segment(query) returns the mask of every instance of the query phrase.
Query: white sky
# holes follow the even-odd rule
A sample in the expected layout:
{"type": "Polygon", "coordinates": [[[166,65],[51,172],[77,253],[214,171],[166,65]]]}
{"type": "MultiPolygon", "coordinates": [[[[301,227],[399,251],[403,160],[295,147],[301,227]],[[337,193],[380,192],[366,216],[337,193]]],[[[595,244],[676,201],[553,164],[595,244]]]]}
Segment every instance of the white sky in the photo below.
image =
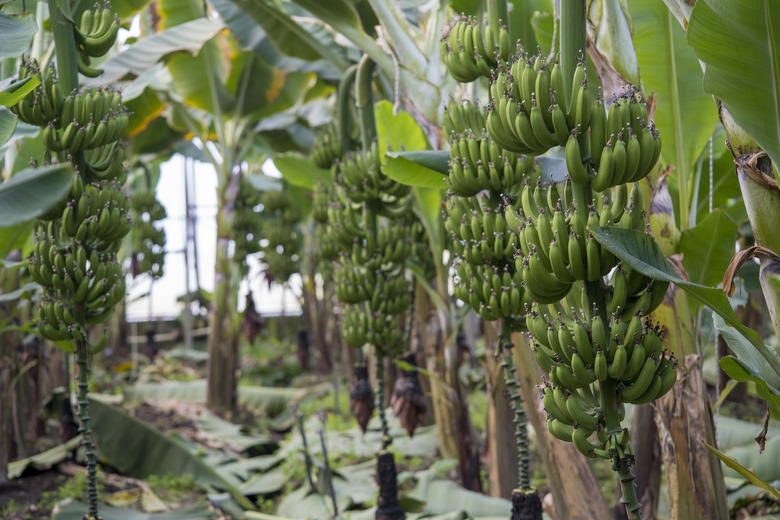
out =
{"type": "MultiPolygon", "coordinates": [[[[150,280],[148,276],[139,276],[134,280],[128,275],[127,319],[132,320],[145,319],[149,317],[173,317],[179,314],[183,305],[175,300],[185,293],[185,266],[183,250],[186,241],[184,182],[184,158],[177,154],[161,166],[161,172],[156,195],[167,211],[167,218],[161,221],[166,233],[166,252],[162,278],[154,282],[151,299],[145,295],[149,292],[150,280]]],[[[209,292],[213,289],[216,242],[216,173],[210,164],[194,162],[195,176],[195,207],[200,286],[209,292]]],[[[254,261],[250,263],[250,275],[257,311],[266,314],[278,314],[284,305],[285,312],[298,311],[300,307],[297,300],[292,293],[299,294],[300,280],[297,276],[291,280],[291,289],[283,300],[281,287],[275,287],[269,292],[266,282],[257,275],[260,268],[259,262],[254,261]]],[[[195,289],[194,254],[190,253],[190,288],[195,289]]],[[[247,286],[244,282],[239,297],[239,305],[242,310],[247,286]]],[[[275,168],[269,161],[270,168],[269,175],[273,175],[275,168]]]]}

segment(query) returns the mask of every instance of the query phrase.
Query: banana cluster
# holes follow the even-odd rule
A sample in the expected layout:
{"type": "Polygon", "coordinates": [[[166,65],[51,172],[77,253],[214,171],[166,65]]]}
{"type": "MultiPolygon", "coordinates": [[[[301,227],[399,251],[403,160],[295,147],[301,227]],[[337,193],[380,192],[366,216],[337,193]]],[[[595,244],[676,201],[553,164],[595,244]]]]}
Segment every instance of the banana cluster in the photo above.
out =
{"type": "Polygon", "coordinates": [[[166,235],[164,230],[155,224],[166,217],[166,211],[157,199],[155,191],[151,189],[141,189],[133,192],[131,198],[131,204],[134,215],[134,223],[132,231],[133,249],[133,272],[134,276],[147,272],[154,280],[162,277],[165,252],[166,235]]]}
{"type": "Polygon", "coordinates": [[[591,156],[589,162],[582,163],[579,137],[572,133],[565,146],[567,168],[570,178],[578,184],[591,186],[594,191],[602,192],[612,187],[642,179],[652,170],[659,158],[661,149],[660,136],[652,123],[647,123],[649,119],[647,108],[639,93],[629,89],[627,93],[610,105],[608,112],[604,108],[601,99],[594,100],[590,112],[590,124],[588,135],[591,156]]]}
{"type": "Polygon", "coordinates": [[[52,63],[44,73],[34,58],[28,59],[22,56],[16,81],[24,80],[30,77],[38,77],[40,84],[15,105],[9,108],[23,122],[36,126],[45,127],[50,123],[58,122],[63,106],[65,96],[58,81],[56,71],[52,63]]]}
{"type": "Polygon", "coordinates": [[[511,65],[498,68],[491,80],[489,89],[491,100],[485,126],[492,139],[504,149],[524,154],[539,155],[556,146],[565,146],[572,132],[577,128],[586,129],[590,123],[592,99],[587,87],[584,64],[580,63],[575,70],[570,89],[571,96],[568,100],[564,89],[565,81],[561,67],[557,62],[549,63],[541,55],[528,59],[526,54],[516,54],[511,65]]]}
{"type": "MultiPolygon", "coordinates": [[[[556,185],[544,186],[526,183],[516,203],[505,207],[505,217],[508,225],[517,235],[518,253],[515,258],[516,268],[520,273],[531,298],[539,303],[554,303],[565,297],[576,282],[595,282],[603,279],[618,263],[617,258],[594,239],[588,229],[600,226],[615,225],[625,229],[645,231],[645,220],[642,210],[642,194],[638,184],[634,184],[629,195],[627,184],[616,187],[611,199],[605,195],[597,197],[585,212],[577,208],[571,194],[571,186],[568,180],[559,191],[556,185]]],[[[647,314],[660,304],[664,292],[652,298],[644,296],[642,291],[652,280],[637,273],[632,280],[630,295],[624,290],[627,284],[620,282],[618,291],[612,292],[611,286],[607,286],[608,296],[614,304],[612,311],[639,303],[647,314]]]]}
{"type": "Polygon", "coordinates": [[[516,318],[522,315],[528,303],[520,274],[516,270],[514,261],[519,239],[516,230],[509,227],[505,215],[505,205],[516,199],[522,178],[539,174],[532,160],[523,162],[516,153],[504,150],[485,134],[479,139],[473,133],[484,127],[484,112],[469,103],[452,103],[446,108],[445,129],[449,126],[451,134],[449,186],[446,207],[445,230],[451,235],[456,271],[454,295],[469,304],[486,320],[509,319],[516,330],[524,325],[516,318]]]}
{"type": "Polygon", "coordinates": [[[260,203],[260,192],[252,186],[248,180],[242,178],[239,182],[239,186],[234,206],[234,211],[232,223],[232,234],[235,246],[234,257],[240,265],[243,273],[246,268],[246,258],[260,251],[260,241],[262,234],[263,217],[256,209],[260,203]]]}
{"type": "Polygon", "coordinates": [[[526,317],[527,326],[533,337],[534,356],[539,364],[548,374],[552,383],[547,385],[542,392],[543,403],[548,413],[548,429],[556,437],[573,443],[585,455],[591,457],[613,458],[615,454],[611,449],[631,450],[623,431],[620,438],[611,437],[606,430],[603,390],[603,383],[608,381],[616,385],[617,397],[621,407],[623,403],[643,404],[659,398],[670,390],[676,379],[676,361],[662,349],[662,341],[659,331],[651,327],[641,310],[626,321],[616,312],[605,320],[600,313],[581,312],[576,306],[569,308],[559,305],[544,305],[535,303],[526,317]]]}
{"type": "Polygon", "coordinates": [[[84,11],[78,25],[74,25],[74,35],[77,43],[78,67],[80,73],[88,77],[96,77],[100,75],[102,70],[91,67],[91,58],[104,56],[115,43],[120,25],[116,16],[111,10],[109,2],[105,2],[102,6],[96,3],[92,8],[84,11]]]}
{"type": "MultiPolygon", "coordinates": [[[[408,281],[404,277],[397,274],[388,274],[377,271],[372,277],[375,283],[366,291],[368,299],[355,299],[353,303],[344,306],[342,317],[342,334],[347,345],[357,349],[367,343],[377,346],[387,355],[394,357],[403,352],[406,347],[403,329],[398,326],[399,316],[410,306],[411,298],[408,281]]],[[[342,300],[337,289],[337,297],[346,304],[348,300],[342,300]]],[[[362,282],[359,287],[366,287],[369,282],[362,282]]],[[[337,287],[344,282],[337,280],[337,287]]]]}
{"type": "Polygon", "coordinates": [[[350,346],[359,348],[369,342],[383,354],[393,357],[401,354],[407,345],[399,319],[411,304],[410,284],[405,275],[406,262],[412,251],[408,230],[413,218],[408,186],[402,185],[386,176],[382,171],[378,144],[374,142],[365,150],[357,150],[346,155],[343,161],[336,161],[337,170],[331,198],[327,208],[327,224],[324,235],[338,251],[334,279],[336,297],[343,303],[341,325],[344,340],[350,346]]]}
{"type": "Polygon", "coordinates": [[[23,59],[19,69],[18,80],[34,75],[40,76],[41,84],[10,109],[23,121],[42,128],[42,137],[46,150],[44,162],[51,162],[55,159],[61,162],[70,160],[79,168],[87,183],[120,178],[120,184],[124,183],[124,150],[120,141],[129,123],[129,114],[121,99],[121,93],[109,87],[84,89],[66,95],[61,92],[53,64],[43,74],[34,59],[29,60],[23,59]]]}
{"type": "MultiPolygon", "coordinates": [[[[18,74],[19,79],[38,74],[41,84],[12,108],[20,119],[43,128],[44,164],[67,161],[72,163],[75,173],[69,195],[42,218],[35,235],[35,245],[29,259],[31,277],[43,287],[43,298],[36,314],[41,335],[54,341],[86,339],[85,325],[104,322],[112,316],[114,306],[125,296],[124,274],[117,255],[121,240],[132,228],[129,197],[121,188],[128,175],[124,166],[124,151],[120,141],[128,122],[128,115],[119,93],[109,88],[91,88],[66,94],[61,91],[53,64],[43,74],[35,60],[22,60],[18,74]]],[[[99,47],[90,47],[96,57],[99,47]]]]}
{"type": "Polygon", "coordinates": [[[500,64],[508,61],[512,52],[509,32],[505,26],[496,29],[489,24],[483,24],[478,18],[462,16],[454,19],[450,25],[445,27],[443,37],[440,43],[440,54],[449,72],[456,81],[463,83],[469,83],[481,77],[491,77],[492,70],[500,64]]]}
{"type": "Polygon", "coordinates": [[[316,134],[311,155],[312,160],[317,167],[324,169],[330,169],[334,161],[342,156],[342,145],[337,126],[333,123],[329,123],[324,129],[316,134]]]}
{"type": "Polygon", "coordinates": [[[294,274],[300,272],[300,252],[303,246],[303,237],[298,227],[301,219],[301,213],[286,185],[280,190],[271,190],[261,193],[259,200],[262,207],[261,218],[262,216],[261,235],[268,242],[259,248],[263,255],[262,261],[266,264],[266,274],[278,283],[284,283],[294,274]]]}
{"type": "Polygon", "coordinates": [[[354,202],[381,201],[386,210],[392,212],[398,210],[399,214],[408,214],[411,208],[403,200],[410,191],[410,187],[395,181],[383,173],[381,166],[383,162],[378,144],[374,141],[365,152],[359,151],[348,154],[340,165],[339,172],[339,177],[347,192],[348,197],[354,202]]]}
{"type": "Polygon", "coordinates": [[[128,214],[130,204],[127,196],[115,181],[84,185],[82,177],[76,173],[71,191],[70,200],[60,219],[51,221],[45,226],[41,224],[35,236],[35,245],[29,259],[31,277],[44,287],[44,297],[37,313],[39,329],[43,336],[54,341],[78,339],[84,335],[83,324],[100,323],[109,319],[113,312],[113,308],[125,295],[124,272],[116,257],[120,239],[129,231],[132,224],[128,214]]]}

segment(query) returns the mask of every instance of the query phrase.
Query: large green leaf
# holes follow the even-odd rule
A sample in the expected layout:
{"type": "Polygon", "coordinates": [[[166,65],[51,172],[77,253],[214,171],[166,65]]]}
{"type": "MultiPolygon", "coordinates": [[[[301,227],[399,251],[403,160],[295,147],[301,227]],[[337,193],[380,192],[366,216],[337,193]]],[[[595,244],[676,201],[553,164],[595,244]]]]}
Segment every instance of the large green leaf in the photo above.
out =
{"type": "Polygon", "coordinates": [[[158,33],[143,38],[128,47],[124,51],[99,64],[104,73],[97,79],[101,84],[117,81],[128,75],[139,76],[161,60],[165,56],[181,51],[185,51],[192,54],[199,52],[204,44],[225,28],[224,24],[221,20],[210,18],[197,18],[166,29],[158,33]]]}
{"type": "MultiPolygon", "coordinates": [[[[275,46],[262,26],[255,19],[256,15],[263,22],[269,18],[263,15],[263,9],[272,9],[274,14],[278,14],[277,8],[269,4],[252,4],[244,1],[214,0],[212,3],[226,23],[231,33],[238,41],[244,50],[251,50],[269,64],[281,70],[314,72],[321,78],[337,82],[342,72],[339,68],[343,62],[346,67],[346,59],[350,50],[336,44],[334,35],[320,22],[313,19],[304,21],[282,16],[281,24],[290,23],[302,31],[301,37],[315,42],[317,51],[329,56],[335,64],[324,59],[309,61],[281,54],[275,46]],[[252,10],[256,8],[260,11],[253,15],[252,10]]],[[[299,45],[304,40],[299,40],[299,45]]]]}
{"type": "Polygon", "coordinates": [[[393,104],[383,99],[374,105],[374,113],[377,133],[381,156],[388,150],[398,151],[403,150],[413,151],[426,150],[430,148],[425,132],[409,113],[401,110],[398,114],[393,114],[393,104]]]}
{"type": "Polygon", "coordinates": [[[777,168],[780,163],[780,69],[780,41],[777,37],[780,27],[780,3],[773,1],[735,0],[698,0],[691,15],[688,30],[688,41],[699,58],[705,64],[704,89],[722,101],[735,121],[768,153],[777,168]]]}
{"type": "Polygon", "coordinates": [[[11,111],[5,108],[0,108],[0,147],[10,140],[14,133],[16,128],[18,119],[11,111]]]}
{"type": "MultiPolygon", "coordinates": [[[[674,165],[673,180],[680,184],[680,193],[687,198],[681,206],[685,212],[690,205],[691,195],[688,191],[688,184],[701,151],[708,142],[717,123],[718,116],[711,96],[702,89],[702,69],[696,57],[686,42],[685,31],[676,21],[666,6],[658,0],[630,0],[628,4],[634,24],[634,41],[644,94],[648,95],[652,93],[657,99],[654,121],[663,141],[662,156],[663,163],[674,165]]],[[[688,215],[680,215],[681,229],[687,228],[688,215]]]]}
{"type": "Polygon", "coordinates": [[[740,323],[725,293],[720,289],[704,286],[683,280],[676,272],[652,237],[644,233],[613,227],[597,227],[589,230],[601,245],[632,267],[647,276],[660,280],[674,283],[687,292],[690,297],[707,306],[723,318],[724,322],[735,329],[755,348],[757,353],[771,366],[773,371],[780,373],[780,361],[761,341],[756,332],[740,323]]]}
{"type": "Polygon", "coordinates": [[[471,491],[465,490],[453,481],[443,477],[432,471],[417,473],[417,487],[408,495],[425,502],[424,511],[429,513],[444,514],[459,510],[467,512],[472,517],[501,516],[506,517],[512,508],[511,502],[505,499],[490,497],[471,491]]]}
{"type": "MultiPolygon", "coordinates": [[[[705,443],[708,449],[721,459],[728,467],[734,470],[753,484],[771,493],[775,498],[780,500],[780,491],[757,475],[755,471],[747,468],[741,464],[737,459],[732,457],[705,443]]],[[[777,456],[772,457],[768,454],[764,458],[764,460],[773,461],[772,465],[776,468],[777,456]]]]}
{"type": "Polygon", "coordinates": [[[318,180],[326,182],[330,180],[330,171],[325,169],[318,168],[311,160],[298,155],[288,154],[276,155],[273,158],[273,163],[281,173],[284,179],[293,185],[312,190],[318,180]]]}
{"type": "Polygon", "coordinates": [[[441,163],[443,159],[445,169],[450,156],[448,151],[420,151],[418,152],[387,152],[383,172],[388,176],[398,182],[407,185],[428,188],[447,189],[447,175],[440,172],[441,163]]]}
{"type": "MultiPolygon", "coordinates": [[[[348,39],[360,50],[368,55],[388,76],[393,77],[397,71],[391,58],[363,29],[359,15],[354,6],[346,0],[331,0],[325,3],[318,0],[293,0],[297,4],[301,6],[325,22],[348,39]]],[[[400,82],[401,90],[407,96],[422,115],[430,121],[435,121],[440,103],[440,86],[427,79],[428,70],[420,70],[400,67],[400,82]]]]}
{"type": "Polygon", "coordinates": [[[724,273],[734,253],[738,229],[736,224],[730,220],[723,210],[717,209],[705,217],[705,219],[694,227],[683,231],[679,244],[680,252],[684,253],[683,262],[692,282],[708,286],[716,286],[722,281],[724,273]]]}
{"type": "Polygon", "coordinates": [[[9,15],[4,13],[0,13],[0,33],[3,37],[0,40],[0,60],[11,58],[17,58],[23,54],[28,48],[37,29],[35,18],[34,14],[16,15],[9,15]]]}
{"type": "Polygon", "coordinates": [[[623,8],[621,0],[603,0],[600,7],[601,17],[598,23],[597,45],[599,49],[607,57],[618,72],[625,78],[636,85],[639,81],[639,72],[637,64],[637,58],[631,33],[631,29],[627,15],[623,8]]]}
{"type": "Polygon", "coordinates": [[[289,3],[275,3],[261,0],[252,1],[217,0],[214,5],[234,32],[235,28],[244,28],[241,34],[235,34],[245,47],[248,43],[246,31],[252,30],[253,46],[258,45],[261,38],[267,37],[278,51],[285,55],[310,61],[321,58],[328,61],[341,71],[345,70],[348,65],[343,56],[335,50],[337,46],[334,37],[318,21],[311,19],[294,18],[285,9],[289,10],[289,3]],[[229,9],[231,3],[241,10],[229,9]],[[247,24],[248,20],[254,21],[253,25],[247,24]]]}
{"type": "Polygon", "coordinates": [[[0,258],[4,258],[14,249],[20,248],[24,247],[26,243],[31,242],[32,238],[32,234],[35,224],[35,220],[30,220],[15,226],[0,228],[0,258]]]}
{"type": "Polygon", "coordinates": [[[41,216],[62,200],[69,191],[72,183],[72,172],[69,164],[56,164],[37,168],[28,168],[16,174],[4,183],[0,184],[0,227],[11,227],[41,216]]]}
{"type": "Polygon", "coordinates": [[[203,458],[193,451],[177,436],[165,434],[147,423],[129,415],[123,410],[90,398],[90,409],[92,420],[92,430],[101,458],[105,459],[110,465],[131,476],[143,478],[153,474],[164,475],[171,472],[175,474],[192,474],[197,483],[228,491],[243,506],[248,509],[254,509],[252,505],[236,487],[203,458]]]}
{"type": "Polygon", "coordinates": [[[720,365],[729,376],[739,381],[744,382],[750,381],[755,382],[758,394],[769,404],[770,410],[776,419],[780,420],[780,372],[776,364],[772,363],[772,352],[766,347],[760,349],[748,341],[732,327],[726,325],[720,316],[714,315],[713,319],[714,325],[737,358],[728,355],[720,361],[720,365]]]}
{"type": "MultiPolygon", "coordinates": [[[[713,137],[712,160],[712,183],[710,183],[710,158],[709,147],[705,146],[702,154],[698,187],[691,210],[691,216],[696,215],[696,222],[706,217],[710,210],[710,197],[712,197],[712,207],[726,210],[733,220],[737,206],[745,207],[742,201],[738,177],[734,170],[734,159],[726,144],[725,134],[720,124],[713,137]]],[[[743,220],[735,220],[739,224],[743,220]]],[[[740,211],[744,214],[744,208],[740,211]]]]}
{"type": "Polygon", "coordinates": [[[31,76],[23,80],[5,85],[0,92],[0,106],[12,106],[16,104],[29,93],[40,84],[40,79],[36,76],[31,76]]]}

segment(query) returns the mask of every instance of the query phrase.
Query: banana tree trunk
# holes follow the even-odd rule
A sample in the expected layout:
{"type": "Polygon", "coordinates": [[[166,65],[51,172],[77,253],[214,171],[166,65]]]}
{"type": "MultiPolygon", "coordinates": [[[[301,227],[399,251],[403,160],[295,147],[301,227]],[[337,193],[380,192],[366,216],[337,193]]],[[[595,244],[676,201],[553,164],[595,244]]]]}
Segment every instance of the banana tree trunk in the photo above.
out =
{"type": "Polygon", "coordinates": [[[536,434],[535,438],[552,496],[555,510],[546,510],[554,520],[578,520],[609,519],[613,517],[607,506],[603,496],[599,491],[599,484],[586,458],[572,444],[555,439],[548,431],[546,425],[546,413],[538,396],[538,385],[542,384],[542,376],[524,335],[514,334],[512,339],[516,346],[513,350],[514,361],[517,369],[517,377],[526,410],[526,415],[536,434]]]}
{"type": "Polygon", "coordinates": [[[212,412],[229,417],[235,413],[237,405],[237,384],[238,350],[235,311],[232,305],[233,299],[231,295],[231,276],[235,269],[235,263],[228,253],[232,227],[233,202],[235,197],[230,195],[232,191],[237,191],[237,175],[222,184],[226,188],[220,189],[218,198],[219,204],[217,215],[217,237],[214,291],[212,295],[209,323],[210,330],[208,347],[209,351],[208,365],[207,406],[212,412]],[[235,190],[230,189],[235,183],[235,190]]]}
{"type": "Polygon", "coordinates": [[[701,373],[701,360],[695,353],[684,357],[684,367],[678,373],[678,381],[670,392],[654,403],[656,411],[655,419],[659,430],[667,483],[668,503],[671,519],[705,518],[715,520],[727,520],[729,515],[722,470],[718,458],[708,450],[704,444],[716,445],[713,419],[705,385],[701,373]]]}
{"type": "Polygon", "coordinates": [[[455,341],[448,341],[449,332],[446,328],[446,321],[436,309],[432,309],[429,296],[416,300],[415,311],[427,326],[422,331],[427,371],[437,377],[431,382],[431,399],[439,437],[442,458],[453,458],[459,460],[462,483],[467,489],[482,492],[482,487],[479,472],[479,452],[474,431],[470,420],[465,392],[459,381],[455,341]]]}

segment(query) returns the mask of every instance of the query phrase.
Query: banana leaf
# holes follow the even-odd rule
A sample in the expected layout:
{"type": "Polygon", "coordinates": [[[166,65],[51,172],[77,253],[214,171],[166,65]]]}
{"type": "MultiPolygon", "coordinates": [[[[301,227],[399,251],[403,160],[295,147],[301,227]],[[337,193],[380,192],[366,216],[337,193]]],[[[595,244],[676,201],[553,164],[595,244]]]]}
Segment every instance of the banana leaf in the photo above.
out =
{"type": "Polygon", "coordinates": [[[17,58],[27,51],[33,37],[37,31],[37,26],[34,14],[12,15],[0,13],[0,34],[4,35],[0,43],[0,60],[4,60],[10,58],[17,58]]]}
{"type": "MultiPolygon", "coordinates": [[[[209,520],[217,518],[217,513],[209,508],[208,503],[201,503],[177,511],[162,513],[144,513],[121,507],[117,507],[101,503],[100,510],[100,517],[104,520],[209,520]]],[[[52,516],[52,520],[83,520],[88,510],[87,504],[79,501],[74,501],[58,508],[57,512],[52,516]]]]}
{"type": "Polygon", "coordinates": [[[775,36],[780,30],[780,5],[776,2],[758,2],[751,0],[698,0],[690,16],[687,38],[697,56],[705,65],[703,89],[719,99],[728,110],[735,122],[747,132],[769,155],[775,166],[775,179],[780,180],[777,168],[780,163],[780,99],[780,43],[775,36]]]}
{"type": "Polygon", "coordinates": [[[37,168],[28,168],[17,173],[7,181],[0,185],[0,227],[12,227],[26,222],[42,215],[62,200],[70,190],[72,183],[71,167],[67,164],[56,164],[37,168]]]}

